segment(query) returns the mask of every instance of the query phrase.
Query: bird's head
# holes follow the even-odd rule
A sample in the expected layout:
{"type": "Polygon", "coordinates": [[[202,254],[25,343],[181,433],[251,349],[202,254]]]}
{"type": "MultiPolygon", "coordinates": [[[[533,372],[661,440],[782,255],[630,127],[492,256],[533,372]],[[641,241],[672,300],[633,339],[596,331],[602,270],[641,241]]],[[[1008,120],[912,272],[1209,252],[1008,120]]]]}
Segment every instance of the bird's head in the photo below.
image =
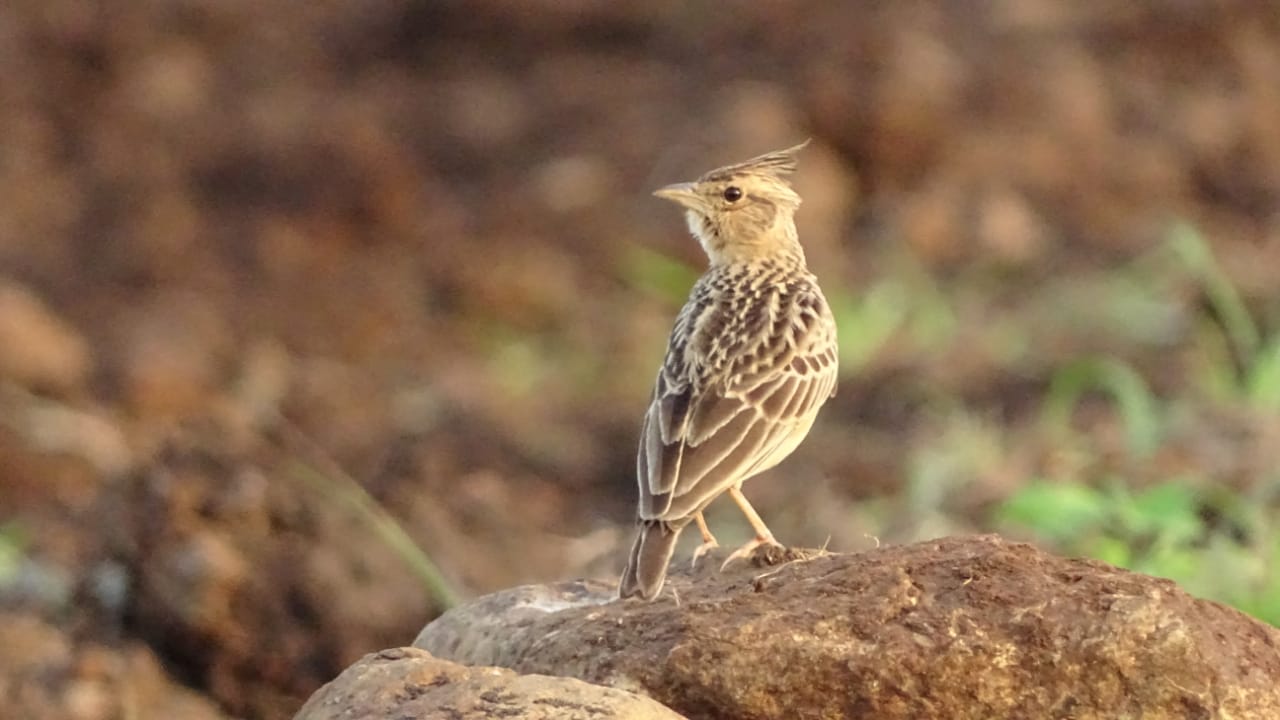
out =
{"type": "Polygon", "coordinates": [[[796,154],[808,144],[807,140],[801,144],[708,172],[695,181],[670,185],[655,191],[654,195],[675,202],[685,208],[690,231],[699,241],[713,264],[723,264],[777,255],[796,255],[803,261],[795,230],[794,213],[802,201],[784,177],[796,170],[796,154]]]}

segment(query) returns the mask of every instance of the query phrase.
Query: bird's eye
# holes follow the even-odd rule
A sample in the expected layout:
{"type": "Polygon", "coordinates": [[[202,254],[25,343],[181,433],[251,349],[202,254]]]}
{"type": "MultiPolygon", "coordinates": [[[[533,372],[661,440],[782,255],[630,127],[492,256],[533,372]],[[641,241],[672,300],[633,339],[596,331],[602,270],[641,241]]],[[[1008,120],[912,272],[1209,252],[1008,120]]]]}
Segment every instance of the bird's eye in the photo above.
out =
{"type": "Polygon", "coordinates": [[[741,189],[735,186],[729,186],[724,190],[723,195],[724,199],[730,203],[735,202],[743,197],[743,193],[741,189]]]}

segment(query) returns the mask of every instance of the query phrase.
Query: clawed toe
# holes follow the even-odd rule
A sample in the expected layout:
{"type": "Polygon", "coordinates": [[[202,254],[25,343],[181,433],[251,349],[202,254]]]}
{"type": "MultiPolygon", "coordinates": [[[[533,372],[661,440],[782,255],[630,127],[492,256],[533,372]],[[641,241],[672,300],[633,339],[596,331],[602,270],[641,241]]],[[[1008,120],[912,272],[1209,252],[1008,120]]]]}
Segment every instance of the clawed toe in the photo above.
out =
{"type": "Polygon", "coordinates": [[[713,538],[703,543],[694,550],[690,566],[696,568],[699,559],[710,551],[719,547],[718,542],[713,538]]]}
{"type": "Polygon", "coordinates": [[[745,558],[749,557],[759,547],[763,545],[769,545],[781,548],[784,547],[771,536],[762,538],[756,538],[741,547],[728,556],[722,564],[719,570],[723,571],[730,563],[736,559],[745,558]]]}

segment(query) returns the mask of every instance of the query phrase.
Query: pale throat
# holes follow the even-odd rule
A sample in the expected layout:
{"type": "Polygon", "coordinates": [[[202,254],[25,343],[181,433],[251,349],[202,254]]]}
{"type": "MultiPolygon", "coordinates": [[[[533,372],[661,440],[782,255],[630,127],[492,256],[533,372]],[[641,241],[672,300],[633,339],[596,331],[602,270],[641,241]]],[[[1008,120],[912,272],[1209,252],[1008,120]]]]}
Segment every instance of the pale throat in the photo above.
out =
{"type": "Polygon", "coordinates": [[[798,239],[798,235],[793,216],[789,213],[777,213],[769,227],[753,231],[750,238],[742,238],[734,241],[707,231],[704,224],[703,215],[691,210],[686,213],[686,221],[692,235],[697,239],[713,266],[755,261],[768,258],[792,262],[801,267],[805,266],[805,256],[798,239]]]}

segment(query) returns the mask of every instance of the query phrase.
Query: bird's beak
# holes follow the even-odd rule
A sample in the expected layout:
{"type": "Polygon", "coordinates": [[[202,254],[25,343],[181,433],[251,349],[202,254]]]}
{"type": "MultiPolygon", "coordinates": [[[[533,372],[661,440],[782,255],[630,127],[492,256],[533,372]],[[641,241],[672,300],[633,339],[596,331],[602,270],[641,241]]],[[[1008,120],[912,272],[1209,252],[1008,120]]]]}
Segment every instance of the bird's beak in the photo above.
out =
{"type": "Polygon", "coordinates": [[[695,209],[701,207],[701,201],[694,189],[696,184],[687,182],[669,185],[654,191],[653,195],[657,197],[672,201],[689,209],[695,209]]]}

